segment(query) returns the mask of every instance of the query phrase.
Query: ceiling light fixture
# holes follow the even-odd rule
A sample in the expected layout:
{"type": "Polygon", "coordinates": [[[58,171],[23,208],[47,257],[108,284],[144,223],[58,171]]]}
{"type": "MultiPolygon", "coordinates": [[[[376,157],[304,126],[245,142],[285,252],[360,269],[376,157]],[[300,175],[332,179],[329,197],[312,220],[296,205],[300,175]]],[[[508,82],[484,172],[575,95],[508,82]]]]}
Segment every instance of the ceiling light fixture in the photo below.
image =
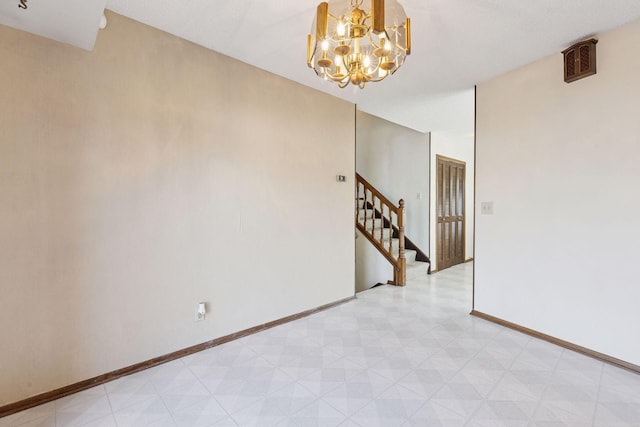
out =
{"type": "Polygon", "coordinates": [[[344,88],[350,83],[361,88],[368,82],[377,82],[394,73],[404,62],[411,49],[410,26],[410,19],[406,17],[403,7],[395,0],[370,0],[370,7],[363,6],[364,0],[331,0],[318,5],[315,20],[312,26],[312,34],[308,35],[307,65],[314,70],[319,77],[337,83],[339,87],[344,88]]]}

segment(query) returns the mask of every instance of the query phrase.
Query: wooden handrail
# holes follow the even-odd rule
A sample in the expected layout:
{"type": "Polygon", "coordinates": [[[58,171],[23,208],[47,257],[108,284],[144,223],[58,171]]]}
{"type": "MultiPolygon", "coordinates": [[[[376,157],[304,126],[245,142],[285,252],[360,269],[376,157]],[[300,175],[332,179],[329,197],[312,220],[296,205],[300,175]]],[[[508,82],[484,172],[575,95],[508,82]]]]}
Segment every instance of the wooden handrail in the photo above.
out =
{"type": "Polygon", "coordinates": [[[401,199],[397,206],[388,199],[360,175],[356,173],[356,225],[358,229],[378,250],[392,265],[394,270],[393,284],[403,287],[406,283],[406,267],[404,230],[405,202],[401,199]],[[398,245],[396,254],[393,245],[393,239],[394,229],[397,229],[398,245]],[[371,214],[371,219],[368,215],[369,210],[371,214]],[[388,234],[386,239],[384,233],[388,234]]]}
{"type": "Polygon", "coordinates": [[[384,204],[392,208],[396,213],[399,208],[395,206],[393,202],[388,199],[372,185],[365,179],[360,175],[356,173],[357,182],[364,185],[364,187],[374,193],[376,197],[383,201],[384,204]]]}

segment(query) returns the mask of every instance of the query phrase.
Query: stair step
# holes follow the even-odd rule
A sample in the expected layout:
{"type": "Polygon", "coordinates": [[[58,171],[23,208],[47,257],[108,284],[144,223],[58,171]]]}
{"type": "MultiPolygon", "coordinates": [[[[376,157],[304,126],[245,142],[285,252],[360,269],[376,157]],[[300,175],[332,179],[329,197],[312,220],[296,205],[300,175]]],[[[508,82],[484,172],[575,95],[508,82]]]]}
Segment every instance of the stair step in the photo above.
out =
{"type": "Polygon", "coordinates": [[[380,238],[380,234],[382,233],[383,241],[388,241],[390,237],[392,234],[392,230],[388,228],[380,228],[378,227],[372,230],[371,228],[367,227],[367,230],[373,235],[374,239],[378,240],[380,238]]]}
{"type": "MultiPolygon", "coordinates": [[[[391,239],[392,250],[397,251],[399,246],[399,242],[397,238],[392,238],[390,229],[382,229],[383,236],[382,243],[385,248],[389,248],[389,242],[391,239]]],[[[374,234],[374,239],[378,242],[380,242],[380,229],[375,229],[374,234]]]]}
{"type": "MultiPolygon", "coordinates": [[[[410,263],[418,262],[416,260],[417,252],[414,250],[405,249],[405,257],[407,265],[410,263]]],[[[398,252],[396,248],[394,248],[394,256],[398,257],[397,256],[398,252]]]]}
{"type": "MultiPolygon", "coordinates": [[[[358,212],[358,217],[361,218],[370,218],[374,217],[374,214],[376,214],[376,210],[368,208],[360,208],[356,211],[358,212]]],[[[389,212],[385,209],[383,216],[386,218],[390,217],[389,216],[389,212]]],[[[378,217],[380,214],[378,211],[377,213],[378,217]]]]}
{"type": "Polygon", "coordinates": [[[374,214],[374,210],[372,209],[359,209],[358,212],[358,218],[361,219],[368,218],[372,218],[374,214]]]}
{"type": "MultiPolygon", "coordinates": [[[[405,258],[407,263],[416,262],[417,251],[409,249],[405,249],[405,258]]],[[[389,237],[391,233],[391,229],[386,228],[382,229],[383,235],[382,245],[385,249],[389,249],[389,237]]],[[[399,247],[399,239],[395,238],[391,238],[392,253],[394,257],[398,257],[399,247]]],[[[378,242],[380,230],[378,227],[375,231],[374,237],[378,242]]]]}
{"type": "Polygon", "coordinates": [[[366,224],[362,221],[359,222],[360,225],[370,232],[374,231],[379,234],[380,230],[380,229],[385,230],[386,230],[385,233],[391,233],[392,231],[393,230],[387,227],[383,227],[383,224],[378,221],[374,221],[370,219],[368,220],[367,220],[366,224]]]}
{"type": "MultiPolygon", "coordinates": [[[[374,228],[379,228],[383,226],[384,225],[384,221],[380,218],[366,218],[366,227],[369,228],[376,227],[374,228]]],[[[361,225],[365,225],[365,218],[358,217],[358,221],[361,225]]]]}
{"type": "Polygon", "coordinates": [[[407,262],[406,275],[407,279],[412,279],[421,277],[427,275],[429,264],[425,262],[417,261],[410,262],[412,263],[407,262]]]}
{"type": "MultiPolygon", "coordinates": [[[[416,259],[417,255],[417,251],[409,249],[405,249],[404,254],[405,252],[405,256],[406,262],[407,264],[415,262],[417,262],[416,259]]],[[[398,257],[399,247],[399,240],[394,238],[392,243],[393,253],[394,257],[398,257]]]]}

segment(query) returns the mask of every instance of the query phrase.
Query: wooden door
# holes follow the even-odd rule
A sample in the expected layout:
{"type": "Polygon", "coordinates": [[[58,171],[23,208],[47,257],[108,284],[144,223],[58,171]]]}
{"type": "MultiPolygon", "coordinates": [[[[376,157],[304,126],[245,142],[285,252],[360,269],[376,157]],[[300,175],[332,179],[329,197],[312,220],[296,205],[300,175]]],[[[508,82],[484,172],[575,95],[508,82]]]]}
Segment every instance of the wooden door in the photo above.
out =
{"type": "Polygon", "coordinates": [[[436,232],[436,250],[437,270],[442,270],[457,264],[463,263],[465,258],[465,212],[464,208],[465,198],[465,162],[440,156],[437,156],[436,183],[436,215],[437,219],[436,232]]]}

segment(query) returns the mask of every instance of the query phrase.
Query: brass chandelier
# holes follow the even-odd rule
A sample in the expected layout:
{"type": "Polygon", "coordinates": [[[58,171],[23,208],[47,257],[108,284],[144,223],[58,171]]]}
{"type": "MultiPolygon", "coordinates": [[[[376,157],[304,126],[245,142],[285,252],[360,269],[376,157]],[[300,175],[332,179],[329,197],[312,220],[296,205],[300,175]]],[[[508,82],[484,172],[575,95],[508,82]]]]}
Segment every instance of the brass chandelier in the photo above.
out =
{"type": "Polygon", "coordinates": [[[318,5],[315,20],[312,26],[312,34],[308,34],[307,57],[307,65],[315,70],[316,74],[322,78],[337,83],[340,88],[344,88],[350,83],[361,88],[368,82],[378,82],[397,71],[411,51],[410,21],[401,5],[395,0],[376,0],[366,0],[369,5],[363,5],[365,0],[329,0],[318,5]]]}

